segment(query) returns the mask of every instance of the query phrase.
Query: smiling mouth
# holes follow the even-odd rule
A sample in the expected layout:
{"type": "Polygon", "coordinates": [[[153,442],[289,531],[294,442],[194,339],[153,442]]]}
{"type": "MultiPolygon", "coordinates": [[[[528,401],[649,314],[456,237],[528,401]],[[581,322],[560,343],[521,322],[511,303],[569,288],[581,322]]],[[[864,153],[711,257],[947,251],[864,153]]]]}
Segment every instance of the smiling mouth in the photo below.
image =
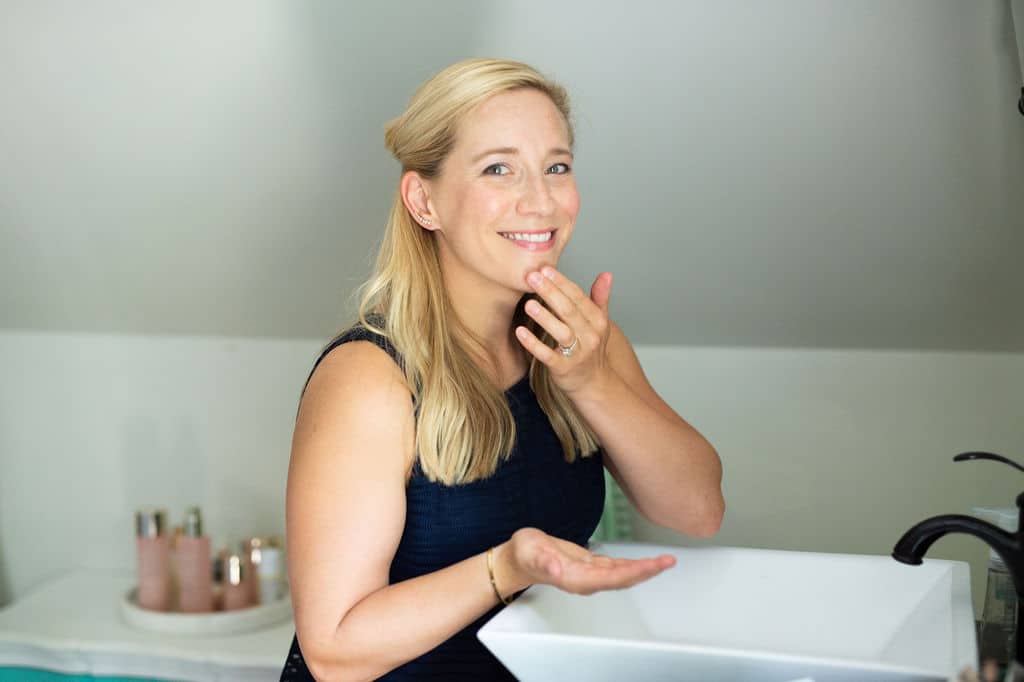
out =
{"type": "Polygon", "coordinates": [[[546,243],[552,240],[557,229],[547,230],[549,231],[537,232],[499,232],[500,235],[507,239],[512,241],[536,243],[546,243]]]}

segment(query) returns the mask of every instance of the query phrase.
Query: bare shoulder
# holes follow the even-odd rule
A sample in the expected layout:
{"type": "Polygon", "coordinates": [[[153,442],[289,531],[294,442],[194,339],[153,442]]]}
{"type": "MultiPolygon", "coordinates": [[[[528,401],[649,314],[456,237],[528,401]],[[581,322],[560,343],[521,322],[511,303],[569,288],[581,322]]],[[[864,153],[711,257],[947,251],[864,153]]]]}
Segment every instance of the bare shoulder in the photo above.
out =
{"type": "Polygon", "coordinates": [[[349,341],[334,348],[322,359],[310,378],[300,404],[296,430],[304,426],[312,427],[326,419],[337,418],[341,412],[373,429],[394,429],[413,417],[413,401],[401,371],[387,352],[370,341],[349,341]]]}
{"type": "Polygon", "coordinates": [[[292,465],[307,452],[319,452],[339,441],[351,442],[355,437],[368,445],[375,443],[373,450],[380,453],[391,453],[387,463],[400,466],[403,473],[403,481],[409,481],[415,458],[415,417],[412,398],[401,371],[387,352],[370,341],[349,341],[334,348],[325,355],[311,376],[301,399],[292,444],[292,465]]]}
{"type": "Polygon", "coordinates": [[[311,376],[302,401],[302,409],[307,409],[307,404],[320,405],[325,400],[338,399],[347,396],[373,402],[379,405],[379,401],[394,402],[395,406],[405,407],[408,403],[411,412],[411,399],[401,370],[388,353],[374,343],[364,340],[356,340],[338,345],[325,355],[311,376]]]}
{"type": "Polygon", "coordinates": [[[388,584],[390,566],[403,532],[406,508],[405,489],[414,454],[415,424],[413,404],[400,369],[388,353],[369,341],[349,341],[331,350],[316,367],[300,402],[291,451],[286,496],[286,531],[289,543],[288,564],[296,629],[305,653],[315,658],[330,658],[338,624],[355,604],[388,584]]]}

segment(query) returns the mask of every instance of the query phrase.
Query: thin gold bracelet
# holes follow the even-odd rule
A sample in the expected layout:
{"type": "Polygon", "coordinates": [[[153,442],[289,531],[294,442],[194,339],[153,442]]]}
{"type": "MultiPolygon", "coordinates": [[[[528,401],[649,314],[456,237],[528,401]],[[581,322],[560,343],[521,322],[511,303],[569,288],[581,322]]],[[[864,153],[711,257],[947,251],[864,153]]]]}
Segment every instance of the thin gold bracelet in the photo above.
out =
{"type": "Polygon", "coordinates": [[[494,547],[491,547],[487,553],[487,564],[490,581],[495,594],[498,597],[499,601],[506,605],[511,604],[512,600],[511,595],[507,600],[502,596],[497,587],[493,569],[493,553],[494,547]]]}

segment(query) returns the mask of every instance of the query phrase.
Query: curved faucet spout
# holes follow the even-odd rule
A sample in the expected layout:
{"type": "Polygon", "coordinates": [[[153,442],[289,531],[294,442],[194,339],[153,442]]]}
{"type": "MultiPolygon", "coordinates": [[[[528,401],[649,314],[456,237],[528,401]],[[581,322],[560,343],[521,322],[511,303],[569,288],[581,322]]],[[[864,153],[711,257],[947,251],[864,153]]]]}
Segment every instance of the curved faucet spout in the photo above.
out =
{"type": "MultiPolygon", "coordinates": [[[[1021,532],[1011,533],[978,518],[964,515],[941,515],[924,520],[911,528],[899,539],[892,553],[893,558],[906,564],[917,565],[922,563],[922,558],[932,544],[945,534],[956,532],[972,535],[982,540],[998,553],[1005,563],[1018,595],[1024,594],[1024,553],[1022,549],[1024,537],[1021,532]]],[[[1018,632],[1015,644],[1015,662],[1024,666],[1024,637],[1018,632]]],[[[1018,622],[1024,622],[1024,600],[1018,599],[1016,606],[1018,622]]],[[[1024,527],[1024,507],[1021,511],[1021,526],[1024,527]]]]}
{"type": "MultiPolygon", "coordinates": [[[[963,533],[975,536],[987,544],[1001,556],[1016,584],[1019,576],[1024,576],[1024,572],[1018,573],[1017,568],[1024,567],[1021,538],[981,519],[964,515],[942,515],[927,519],[910,528],[897,542],[892,553],[893,558],[901,562],[912,565],[922,564],[922,558],[933,543],[941,537],[949,533],[963,533]]],[[[1015,585],[1020,592],[1024,585],[1015,585]]]]}
{"type": "MultiPolygon", "coordinates": [[[[1018,510],[1018,524],[1016,532],[1009,532],[975,517],[963,515],[941,515],[924,520],[911,528],[902,536],[894,547],[891,557],[905,564],[918,565],[922,563],[922,558],[936,540],[949,533],[962,533],[975,536],[983,541],[1002,558],[1015,587],[1017,623],[1024,623],[1024,541],[1024,491],[1016,499],[1018,510]]],[[[970,460],[991,460],[1003,463],[1024,471],[1024,466],[995,453],[973,451],[958,454],[954,458],[955,462],[970,460]]],[[[1024,670],[1024,637],[1020,630],[1016,634],[1014,662],[1024,670]]]]}

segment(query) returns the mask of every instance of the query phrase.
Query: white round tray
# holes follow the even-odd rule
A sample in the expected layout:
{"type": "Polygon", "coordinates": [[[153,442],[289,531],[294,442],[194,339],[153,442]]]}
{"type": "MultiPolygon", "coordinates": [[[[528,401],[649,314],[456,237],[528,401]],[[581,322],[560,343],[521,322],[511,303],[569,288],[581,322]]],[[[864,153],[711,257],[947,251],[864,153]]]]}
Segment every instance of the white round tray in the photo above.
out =
{"type": "Polygon", "coordinates": [[[137,605],[135,587],[124,594],[120,604],[122,616],[127,623],[140,629],[168,634],[189,635],[229,635],[263,629],[289,619],[293,615],[290,594],[272,603],[235,610],[199,613],[163,612],[144,609],[137,605]]]}

